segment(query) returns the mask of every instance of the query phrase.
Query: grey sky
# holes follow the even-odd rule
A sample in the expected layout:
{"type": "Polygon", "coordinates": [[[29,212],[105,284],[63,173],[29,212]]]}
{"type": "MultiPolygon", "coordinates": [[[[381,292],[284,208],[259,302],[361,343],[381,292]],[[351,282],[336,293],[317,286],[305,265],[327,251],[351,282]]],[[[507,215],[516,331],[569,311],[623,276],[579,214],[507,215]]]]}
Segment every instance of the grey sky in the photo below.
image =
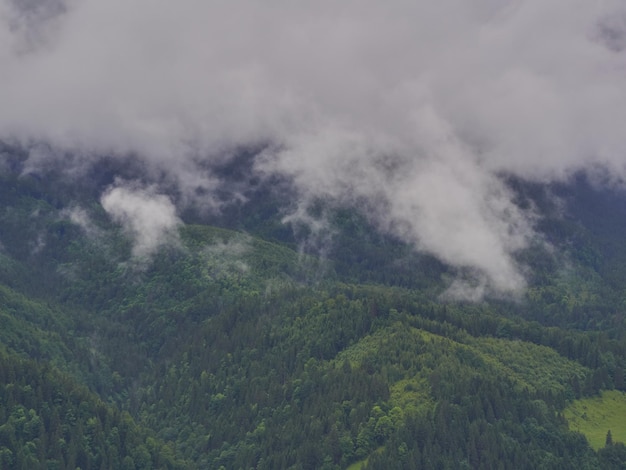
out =
{"type": "Polygon", "coordinates": [[[234,146],[266,142],[277,144],[258,163],[258,171],[283,173],[295,178],[303,203],[319,194],[331,195],[347,203],[369,200],[381,228],[393,232],[454,266],[474,268],[487,290],[518,293],[524,286],[523,275],[510,256],[533,236],[533,214],[518,210],[498,176],[504,172],[540,181],[566,178],[576,170],[600,166],[608,169],[616,182],[624,178],[626,156],[626,4],[621,0],[549,0],[333,1],[73,0],[49,2],[0,0],[0,138],[38,139],[85,156],[133,152],[170,174],[184,189],[215,187],[213,176],[199,172],[194,162],[204,158],[218,158],[234,146]]]}

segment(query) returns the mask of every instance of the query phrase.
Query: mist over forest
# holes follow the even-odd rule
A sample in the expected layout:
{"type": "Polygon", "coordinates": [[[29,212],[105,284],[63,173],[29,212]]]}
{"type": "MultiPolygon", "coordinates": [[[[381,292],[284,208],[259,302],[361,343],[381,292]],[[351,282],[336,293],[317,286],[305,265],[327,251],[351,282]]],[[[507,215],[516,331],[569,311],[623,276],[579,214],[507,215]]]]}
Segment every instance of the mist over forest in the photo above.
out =
{"type": "Polygon", "coordinates": [[[619,416],[625,399],[626,213],[626,5],[620,0],[491,0],[295,2],[120,0],[0,0],[0,468],[325,468],[623,468],[626,432],[598,416],[619,416]]]}
{"type": "Polygon", "coordinates": [[[111,202],[135,194],[160,196],[170,187],[181,193],[179,212],[189,203],[219,211],[218,191],[229,190],[213,168],[235,158],[241,149],[261,149],[249,169],[255,179],[280,175],[294,183],[296,203],[286,220],[308,222],[303,214],[319,197],[369,213],[378,228],[457,268],[475,272],[475,283],[496,294],[517,295],[525,288],[524,267],[515,262],[515,254],[535,240],[537,216],[533,209],[520,207],[505,179],[512,177],[541,182],[564,181],[584,170],[600,185],[620,185],[624,177],[625,94],[623,85],[626,11],[620,1],[604,2],[449,0],[433,5],[422,2],[345,2],[340,6],[327,1],[294,5],[279,0],[263,6],[248,2],[138,2],[6,1],[1,3],[3,83],[0,92],[0,137],[25,148],[29,155],[25,173],[55,164],[76,179],[101,156],[138,159],[144,167],[141,189],[136,181],[117,181],[101,197],[111,202]]]}

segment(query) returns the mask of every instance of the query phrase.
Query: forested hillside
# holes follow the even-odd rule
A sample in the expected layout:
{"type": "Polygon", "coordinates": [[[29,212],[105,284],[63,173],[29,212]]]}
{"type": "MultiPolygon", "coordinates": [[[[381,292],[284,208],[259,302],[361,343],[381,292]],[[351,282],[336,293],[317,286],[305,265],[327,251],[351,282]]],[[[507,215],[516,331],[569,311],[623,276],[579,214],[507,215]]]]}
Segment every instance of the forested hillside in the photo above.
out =
{"type": "Polygon", "coordinates": [[[0,470],[64,469],[75,470],[359,470],[363,469],[508,470],[626,469],[626,265],[626,2],[622,0],[344,0],[340,1],[0,0],[0,470]]]}
{"type": "MultiPolygon", "coordinates": [[[[0,467],[8,469],[64,468],[99,469],[344,469],[351,468],[490,469],[625,468],[626,448],[617,441],[595,452],[582,434],[569,429],[563,410],[576,399],[595,396],[602,390],[626,391],[625,267],[626,196],[621,190],[599,191],[583,177],[557,185],[530,184],[517,180],[508,182],[522,204],[533,205],[539,214],[536,241],[517,255],[527,269],[527,287],[521,296],[488,295],[471,301],[451,298],[446,292],[459,271],[376,229],[364,214],[321,200],[309,212],[327,223],[324,234],[281,222],[289,199],[289,186],[275,180],[249,186],[242,201],[210,214],[191,207],[167,239],[150,252],[139,252],[131,234],[104,210],[99,195],[118,177],[135,178],[133,166],[104,161],[77,183],[53,170],[25,174],[20,153],[6,150],[0,180],[0,467]]],[[[220,169],[222,177],[238,182],[237,165],[220,169]]]]}

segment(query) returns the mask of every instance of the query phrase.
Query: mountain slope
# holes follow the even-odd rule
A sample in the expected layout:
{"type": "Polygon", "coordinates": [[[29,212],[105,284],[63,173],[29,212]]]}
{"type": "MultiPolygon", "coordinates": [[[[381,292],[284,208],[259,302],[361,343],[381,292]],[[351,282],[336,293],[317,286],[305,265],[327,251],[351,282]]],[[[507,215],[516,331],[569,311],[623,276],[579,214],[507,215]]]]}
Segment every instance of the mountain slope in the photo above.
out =
{"type": "Polygon", "coordinates": [[[625,347],[619,278],[613,259],[620,254],[619,231],[597,225],[598,210],[581,214],[575,202],[593,190],[581,183],[564,189],[521,187],[539,208],[548,189],[574,201],[565,213],[556,214],[543,207],[542,234],[551,246],[539,242],[519,255],[530,267],[528,292],[523,299],[493,298],[477,303],[443,301],[441,297],[454,270],[429,257],[411,253],[410,247],[375,231],[363,216],[338,208],[325,208],[335,235],[325,252],[297,248],[299,237],[288,239],[250,221],[251,209],[240,208],[249,233],[208,225],[225,219],[196,215],[179,224],[170,241],[146,256],[133,255],[133,237],[109,219],[91,190],[55,179],[2,174],[0,285],[0,340],[3,346],[0,451],[4,465],[99,468],[343,468],[367,458],[368,468],[444,468],[619,468],[614,452],[593,452],[582,435],[569,430],[561,412],[571,400],[613,388],[624,390],[625,347]],[[129,429],[128,440],[115,440],[121,429],[129,429]]]}

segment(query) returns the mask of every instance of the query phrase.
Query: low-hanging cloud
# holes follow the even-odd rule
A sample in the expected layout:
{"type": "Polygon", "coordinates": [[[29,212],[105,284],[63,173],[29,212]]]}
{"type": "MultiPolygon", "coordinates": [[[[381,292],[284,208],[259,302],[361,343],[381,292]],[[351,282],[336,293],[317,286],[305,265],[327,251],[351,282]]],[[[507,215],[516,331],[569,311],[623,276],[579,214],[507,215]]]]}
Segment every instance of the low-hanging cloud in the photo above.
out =
{"type": "Polygon", "coordinates": [[[108,189],[101,197],[101,204],[114,221],[122,225],[128,234],[132,236],[133,244],[132,255],[140,259],[148,257],[160,246],[178,242],[177,226],[181,223],[176,214],[176,208],[168,197],[157,193],[154,187],[143,188],[132,186],[126,186],[118,182],[118,184],[108,189]]]}
{"type": "MultiPolygon", "coordinates": [[[[44,2],[0,0],[0,137],[28,143],[39,140],[88,160],[94,155],[136,155],[177,183],[184,194],[207,194],[219,184],[203,164],[209,159],[224,158],[235,148],[262,143],[269,146],[254,166],[258,172],[287,174],[297,184],[302,206],[319,196],[332,197],[344,203],[365,206],[378,225],[460,269],[476,273],[481,291],[520,292],[525,280],[513,256],[532,239],[534,214],[517,207],[501,176],[508,174],[539,181],[562,179],[581,169],[605,168],[617,182],[626,177],[626,138],[622,129],[626,118],[626,7],[621,0],[508,0],[378,1],[366,0],[290,2],[286,0],[254,1],[56,0],[53,8],[43,8],[44,2]]],[[[132,194],[119,187],[106,194],[102,201],[120,201],[132,194]]]]}

